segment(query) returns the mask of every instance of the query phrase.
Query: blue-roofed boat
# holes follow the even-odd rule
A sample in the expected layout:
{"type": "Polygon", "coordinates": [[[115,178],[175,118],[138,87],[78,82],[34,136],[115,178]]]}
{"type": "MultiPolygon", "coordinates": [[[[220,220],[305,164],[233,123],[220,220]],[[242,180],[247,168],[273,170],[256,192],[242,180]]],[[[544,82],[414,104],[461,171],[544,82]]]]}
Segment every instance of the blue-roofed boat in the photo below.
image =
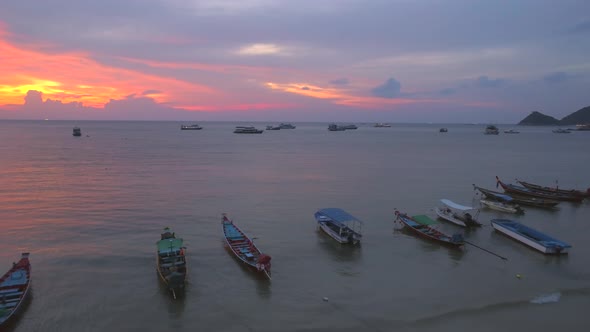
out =
{"type": "Polygon", "coordinates": [[[524,244],[545,254],[553,254],[557,255],[562,254],[567,254],[571,245],[556,239],[532,228],[512,220],[504,219],[493,219],[491,222],[492,227],[496,230],[524,244]]]}
{"type": "Polygon", "coordinates": [[[264,254],[254,245],[253,241],[249,238],[228,218],[226,214],[222,214],[222,224],[224,237],[228,246],[236,258],[249,267],[262,274],[270,280],[271,278],[271,256],[264,254]]]}
{"type": "Polygon", "coordinates": [[[451,236],[445,234],[432,227],[426,222],[422,220],[418,221],[404,213],[400,213],[397,209],[395,212],[396,220],[403,224],[405,228],[411,231],[421,237],[455,248],[459,249],[465,244],[464,239],[462,235],[458,233],[451,236]]]}
{"type": "Polygon", "coordinates": [[[316,220],[321,230],[323,231],[338,242],[342,244],[350,244],[355,245],[359,243],[362,237],[361,230],[363,222],[340,208],[325,208],[318,211],[314,214],[316,220]]]}
{"type": "Polygon", "coordinates": [[[555,208],[559,202],[554,200],[550,200],[538,198],[529,197],[513,196],[506,194],[479,187],[473,184],[474,189],[479,191],[486,197],[493,200],[506,203],[517,204],[541,208],[555,208]]]}
{"type": "Polygon", "coordinates": [[[29,294],[31,282],[31,268],[29,258],[29,253],[22,253],[21,258],[18,262],[14,263],[11,269],[0,278],[0,329],[6,324],[24,308],[24,304],[29,294]]]}
{"type": "Polygon", "coordinates": [[[157,247],[157,272],[161,279],[171,292],[174,298],[176,298],[176,292],[184,290],[187,271],[186,264],[185,249],[182,238],[177,238],[172,230],[168,227],[166,227],[161,235],[161,239],[156,243],[157,247]]]}

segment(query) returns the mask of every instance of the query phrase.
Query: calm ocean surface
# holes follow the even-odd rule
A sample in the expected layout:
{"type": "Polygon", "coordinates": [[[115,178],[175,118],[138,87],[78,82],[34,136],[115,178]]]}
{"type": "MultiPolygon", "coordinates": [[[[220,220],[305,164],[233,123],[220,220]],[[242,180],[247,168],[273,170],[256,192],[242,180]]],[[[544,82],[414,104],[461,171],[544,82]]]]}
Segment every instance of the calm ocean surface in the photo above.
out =
{"type": "MultiPolygon", "coordinates": [[[[562,203],[556,212],[527,208],[524,217],[483,210],[479,218],[486,226],[465,234],[466,239],[509,258],[506,262],[470,246],[460,253],[393,229],[393,208],[409,213],[435,216],[431,209],[444,197],[465,205],[475,204],[472,184],[494,189],[496,175],[511,183],[516,177],[537,183],[582,189],[590,187],[590,132],[577,132],[567,135],[552,134],[550,127],[520,128],[520,135],[483,136],[484,125],[448,125],[449,133],[438,133],[439,125],[395,125],[391,128],[376,128],[362,124],[357,131],[327,132],[327,124],[297,123],[297,129],[265,132],[261,135],[233,135],[232,127],[249,123],[202,123],[202,131],[180,131],[178,122],[126,122],[0,121],[0,273],[4,273],[23,251],[30,251],[33,270],[33,297],[10,331],[401,331],[587,331],[590,321],[587,310],[590,306],[590,203],[562,203]],[[164,226],[171,226],[187,245],[189,280],[185,295],[174,301],[156,277],[154,247],[164,226]],[[273,281],[267,282],[241,266],[223,246],[220,218],[225,211],[273,260],[273,281]],[[488,220],[499,217],[513,218],[574,245],[568,257],[547,257],[492,231],[488,220]],[[341,207],[365,222],[363,244],[357,248],[343,247],[317,231],[313,213],[323,207],[341,207]],[[73,126],[80,125],[84,137],[71,137],[73,126]]],[[[439,228],[449,233],[464,231],[445,222],[439,228]]]]}

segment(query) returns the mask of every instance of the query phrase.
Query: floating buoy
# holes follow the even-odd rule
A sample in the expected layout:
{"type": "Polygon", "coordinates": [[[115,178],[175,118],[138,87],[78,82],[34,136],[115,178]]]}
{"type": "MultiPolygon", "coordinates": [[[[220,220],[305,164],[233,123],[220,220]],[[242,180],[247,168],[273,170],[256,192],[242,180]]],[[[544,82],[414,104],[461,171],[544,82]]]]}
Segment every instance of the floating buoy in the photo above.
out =
{"type": "Polygon", "coordinates": [[[329,300],[328,297],[323,297],[323,301],[327,301],[326,302],[329,300]]]}

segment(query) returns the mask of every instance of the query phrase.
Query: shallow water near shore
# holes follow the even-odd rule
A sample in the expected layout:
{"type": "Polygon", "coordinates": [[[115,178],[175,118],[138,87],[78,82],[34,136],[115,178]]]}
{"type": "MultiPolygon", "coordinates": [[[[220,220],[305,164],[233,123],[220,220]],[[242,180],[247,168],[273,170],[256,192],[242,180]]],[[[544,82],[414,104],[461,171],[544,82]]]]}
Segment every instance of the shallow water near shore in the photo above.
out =
{"type": "Polygon", "coordinates": [[[590,187],[589,131],[563,135],[553,134],[550,127],[521,128],[518,135],[483,136],[484,125],[446,125],[449,133],[438,133],[439,125],[395,125],[391,128],[374,128],[367,124],[345,132],[327,132],[327,124],[298,123],[295,130],[267,131],[260,135],[233,135],[232,127],[249,123],[203,122],[201,131],[181,131],[177,122],[130,122],[0,121],[0,271],[5,272],[23,251],[30,251],[33,271],[33,298],[18,320],[9,327],[11,331],[261,331],[443,331],[552,330],[585,331],[590,321],[585,312],[590,303],[590,241],[586,240],[590,224],[590,203],[561,203],[556,211],[526,208],[522,217],[483,209],[478,218],[485,226],[470,232],[443,222],[438,227],[447,233],[465,232],[465,239],[508,258],[506,262],[473,247],[458,252],[393,229],[394,208],[411,215],[426,214],[434,218],[433,209],[443,197],[464,205],[478,205],[472,184],[495,190],[495,175],[509,183],[518,178],[535,183],[581,189],[590,187]],[[155,244],[164,226],[170,226],[187,246],[189,281],[185,292],[175,301],[158,280],[155,268],[155,244]],[[273,280],[268,282],[240,265],[223,245],[220,214],[227,213],[262,251],[272,256],[273,280]],[[495,218],[515,219],[573,245],[567,257],[547,257],[493,231],[488,220],[495,218]],[[342,246],[317,230],[313,215],[316,209],[338,206],[364,221],[362,245],[355,248],[342,246]],[[72,127],[81,126],[83,137],[71,137],[72,127]]]}

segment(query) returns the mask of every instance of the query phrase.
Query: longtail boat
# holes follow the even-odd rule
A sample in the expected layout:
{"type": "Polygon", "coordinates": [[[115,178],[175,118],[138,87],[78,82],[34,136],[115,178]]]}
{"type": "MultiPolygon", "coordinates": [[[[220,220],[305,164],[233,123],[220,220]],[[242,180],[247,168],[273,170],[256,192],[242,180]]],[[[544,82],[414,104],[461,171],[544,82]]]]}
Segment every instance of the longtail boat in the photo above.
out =
{"type": "Polygon", "coordinates": [[[525,211],[519,206],[515,204],[508,203],[487,199],[481,199],[480,202],[482,205],[488,208],[502,212],[517,214],[521,214],[525,211]]]}
{"type": "Polygon", "coordinates": [[[428,225],[424,224],[424,221],[419,222],[415,220],[411,217],[406,214],[403,214],[396,210],[395,212],[396,220],[403,224],[406,228],[421,237],[458,249],[462,247],[465,243],[462,234],[454,234],[453,236],[449,236],[439,231],[428,225]]]}
{"type": "Polygon", "coordinates": [[[321,230],[341,244],[348,244],[355,245],[359,243],[362,237],[361,230],[363,222],[340,208],[324,208],[316,212],[314,216],[321,230]]]}
{"type": "Polygon", "coordinates": [[[480,191],[483,195],[489,199],[501,202],[517,204],[534,207],[541,208],[551,209],[556,207],[559,203],[559,201],[543,199],[531,197],[514,196],[476,186],[477,185],[473,184],[474,190],[480,191]]]}
{"type": "Polygon", "coordinates": [[[517,179],[516,181],[523,186],[530,189],[537,191],[551,193],[556,193],[566,195],[578,196],[584,198],[590,198],[590,187],[586,191],[571,189],[560,189],[556,184],[556,188],[538,185],[523,181],[517,179]]]}
{"type": "Polygon", "coordinates": [[[579,196],[567,195],[556,193],[551,193],[533,190],[525,187],[516,185],[503,183],[496,175],[497,185],[501,186],[506,192],[518,195],[548,199],[551,199],[560,201],[581,202],[584,198],[579,196]]]}
{"type": "Polygon", "coordinates": [[[6,323],[13,317],[18,314],[23,307],[23,303],[28,298],[31,282],[31,267],[29,259],[29,253],[22,253],[21,258],[18,262],[14,263],[11,269],[0,278],[0,328],[5,323],[6,323]]]}
{"type": "Polygon", "coordinates": [[[177,238],[170,228],[166,227],[161,235],[161,239],[157,243],[157,270],[161,279],[172,293],[174,298],[176,298],[176,292],[184,289],[187,272],[186,264],[185,249],[182,238],[177,238]]]}
{"type": "Polygon", "coordinates": [[[228,218],[226,214],[222,214],[222,221],[223,233],[227,244],[236,258],[249,267],[262,274],[270,280],[271,278],[271,256],[264,254],[254,245],[253,241],[249,238],[228,218]]]}
{"type": "Polygon", "coordinates": [[[492,227],[497,231],[545,254],[567,254],[571,245],[556,239],[539,231],[512,220],[502,219],[493,219],[491,222],[492,227]]]}
{"type": "Polygon", "coordinates": [[[442,206],[434,208],[438,217],[459,226],[464,227],[479,227],[482,225],[477,221],[477,217],[479,213],[479,210],[475,208],[461,205],[447,199],[441,199],[442,206]]]}

